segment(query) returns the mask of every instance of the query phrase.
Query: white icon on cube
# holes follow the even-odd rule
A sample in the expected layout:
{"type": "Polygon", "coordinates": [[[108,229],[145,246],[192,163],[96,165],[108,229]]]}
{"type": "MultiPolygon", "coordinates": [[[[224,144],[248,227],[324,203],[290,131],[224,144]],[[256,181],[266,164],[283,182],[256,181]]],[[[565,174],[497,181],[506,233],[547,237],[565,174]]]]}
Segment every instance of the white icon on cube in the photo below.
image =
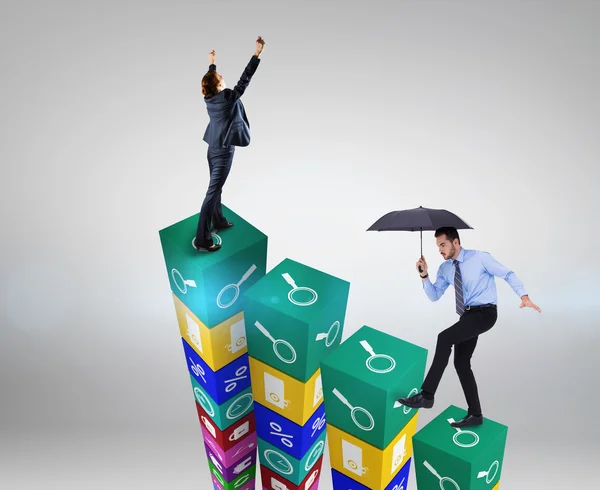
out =
{"type": "Polygon", "coordinates": [[[403,460],[406,453],[406,449],[405,445],[406,441],[406,434],[404,434],[400,440],[396,443],[393,449],[392,461],[391,472],[389,473],[393,474],[396,469],[400,466],[403,460]]]}
{"type": "Polygon", "coordinates": [[[244,319],[243,318],[237,322],[233,323],[230,328],[231,344],[226,346],[227,350],[231,353],[235,353],[240,350],[246,346],[246,335],[244,319]]]}
{"type": "Polygon", "coordinates": [[[246,421],[246,422],[235,429],[229,437],[229,441],[234,441],[239,439],[249,431],[249,421],[246,421]]]}
{"type": "Polygon", "coordinates": [[[273,477],[271,477],[271,486],[273,490],[289,490],[287,486],[283,483],[277,480],[273,477]]]}
{"type": "Polygon", "coordinates": [[[212,454],[209,454],[210,458],[215,467],[221,472],[223,472],[223,468],[221,465],[212,454]]]}
{"type": "Polygon", "coordinates": [[[205,416],[203,416],[202,414],[201,419],[207,429],[214,438],[216,438],[216,431],[214,427],[205,416]]]}
{"type": "Polygon", "coordinates": [[[304,490],[309,490],[311,486],[316,479],[317,475],[318,475],[319,471],[317,468],[311,475],[304,485],[304,490]]]}
{"type": "Polygon", "coordinates": [[[287,407],[289,405],[289,401],[284,399],[284,384],[283,380],[273,376],[265,371],[264,376],[265,397],[267,401],[282,409],[287,407]]]}
{"type": "Polygon", "coordinates": [[[313,408],[317,405],[322,398],[323,396],[322,381],[321,374],[319,374],[316,380],[315,385],[314,391],[313,408]]]}
{"type": "Polygon", "coordinates": [[[249,467],[252,461],[252,456],[248,456],[244,461],[240,463],[234,468],[233,472],[234,474],[238,474],[245,470],[245,469],[249,467]]]}
{"type": "Polygon", "coordinates": [[[198,324],[190,317],[188,313],[186,313],[187,330],[187,334],[193,345],[197,347],[202,354],[203,352],[203,348],[202,346],[200,330],[198,324]]]}
{"type": "Polygon", "coordinates": [[[365,475],[368,469],[362,466],[362,449],[359,447],[345,440],[342,440],[342,447],[343,467],[351,471],[359,476],[365,475]]]}

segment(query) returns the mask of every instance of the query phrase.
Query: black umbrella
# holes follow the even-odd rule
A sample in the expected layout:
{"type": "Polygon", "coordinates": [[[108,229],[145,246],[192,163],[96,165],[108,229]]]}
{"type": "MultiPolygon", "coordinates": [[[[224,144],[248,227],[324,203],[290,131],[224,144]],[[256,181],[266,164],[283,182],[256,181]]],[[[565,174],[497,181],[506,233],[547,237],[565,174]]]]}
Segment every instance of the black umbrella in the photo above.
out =
{"type": "Polygon", "coordinates": [[[422,242],[422,230],[431,231],[443,227],[453,227],[457,229],[474,229],[455,214],[443,209],[431,209],[420,206],[417,208],[390,212],[381,217],[372,225],[366,231],[420,231],[421,243],[421,256],[423,255],[422,242]]]}

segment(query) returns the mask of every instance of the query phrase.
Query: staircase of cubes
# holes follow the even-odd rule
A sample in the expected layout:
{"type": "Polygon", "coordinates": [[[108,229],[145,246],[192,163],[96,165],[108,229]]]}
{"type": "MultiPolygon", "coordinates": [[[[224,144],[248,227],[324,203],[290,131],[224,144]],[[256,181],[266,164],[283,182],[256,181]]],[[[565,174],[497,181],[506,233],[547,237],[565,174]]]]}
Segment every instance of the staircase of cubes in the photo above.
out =
{"type": "Polygon", "coordinates": [[[452,405],[418,431],[418,411],[398,404],[396,399],[418,393],[425,373],[428,350],[365,325],[342,342],[350,284],[345,280],[287,258],[266,273],[267,236],[224,205],[223,212],[236,226],[213,234],[215,241],[223,246],[219,252],[200,254],[190,244],[196,230],[197,214],[159,231],[183,347],[213,486],[217,490],[254,490],[259,471],[262,490],[318,490],[324,453],[328,448],[334,490],[407,490],[410,471],[414,469],[418,490],[498,490],[508,427],[487,418],[482,426],[459,429],[449,424],[463,417],[467,411],[452,405]]]}

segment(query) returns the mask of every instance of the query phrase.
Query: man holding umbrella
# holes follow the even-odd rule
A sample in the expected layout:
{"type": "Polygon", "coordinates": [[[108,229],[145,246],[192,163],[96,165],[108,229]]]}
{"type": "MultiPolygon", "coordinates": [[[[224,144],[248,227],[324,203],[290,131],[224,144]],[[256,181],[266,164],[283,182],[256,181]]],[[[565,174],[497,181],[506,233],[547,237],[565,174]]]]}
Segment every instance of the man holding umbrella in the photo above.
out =
{"type": "Polygon", "coordinates": [[[451,424],[455,428],[482,424],[483,420],[477,386],[470,363],[479,336],[492,328],[497,321],[497,295],[494,277],[499,277],[505,280],[522,300],[520,308],[529,307],[541,312],[540,308],[531,301],[522,283],[514,273],[496,260],[487,252],[463,249],[458,232],[454,227],[443,227],[436,230],[435,237],[439,251],[445,261],[438,270],[435,282],[430,281],[426,259],[422,255],[416,265],[421,278],[424,290],[430,300],[434,302],[440,299],[451,283],[455,289],[456,311],[459,316],[458,322],[441,332],[438,336],[434,359],[421,388],[422,392],[408,398],[399,398],[398,403],[414,408],[432,408],[434,401],[434,396],[449,359],[452,347],[454,346],[454,363],[468,406],[468,413],[464,418],[451,424]]]}
{"type": "Polygon", "coordinates": [[[434,358],[419,393],[407,398],[399,398],[394,407],[404,405],[413,408],[431,408],[434,403],[434,397],[454,346],[454,363],[468,406],[467,416],[451,424],[455,428],[482,424],[483,420],[476,382],[471,367],[471,359],[480,335],[491,329],[497,321],[497,295],[494,277],[503,278],[521,299],[520,308],[529,307],[541,312],[540,308],[531,302],[522,283],[515,274],[492,257],[490,253],[462,248],[457,228],[473,229],[469,225],[453,213],[442,209],[430,209],[421,207],[388,213],[375,222],[367,231],[421,231],[421,256],[416,265],[425,292],[430,300],[434,302],[440,299],[451,283],[455,289],[456,311],[460,319],[451,326],[439,333],[434,358]],[[438,249],[445,261],[439,268],[434,283],[430,280],[427,263],[422,252],[422,230],[434,230],[438,249]]]}

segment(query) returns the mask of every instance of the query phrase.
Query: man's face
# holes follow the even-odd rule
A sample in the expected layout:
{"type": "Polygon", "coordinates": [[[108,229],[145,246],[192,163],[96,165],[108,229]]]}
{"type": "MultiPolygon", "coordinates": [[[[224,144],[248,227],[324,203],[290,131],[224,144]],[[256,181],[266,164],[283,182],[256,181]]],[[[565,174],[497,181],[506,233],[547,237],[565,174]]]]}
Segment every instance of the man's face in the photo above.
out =
{"type": "MultiPolygon", "coordinates": [[[[450,242],[446,235],[440,235],[436,240],[438,247],[440,253],[445,260],[450,258],[454,258],[456,253],[456,247],[454,243],[450,242]]],[[[456,239],[455,241],[457,244],[458,242],[456,239]]]]}

